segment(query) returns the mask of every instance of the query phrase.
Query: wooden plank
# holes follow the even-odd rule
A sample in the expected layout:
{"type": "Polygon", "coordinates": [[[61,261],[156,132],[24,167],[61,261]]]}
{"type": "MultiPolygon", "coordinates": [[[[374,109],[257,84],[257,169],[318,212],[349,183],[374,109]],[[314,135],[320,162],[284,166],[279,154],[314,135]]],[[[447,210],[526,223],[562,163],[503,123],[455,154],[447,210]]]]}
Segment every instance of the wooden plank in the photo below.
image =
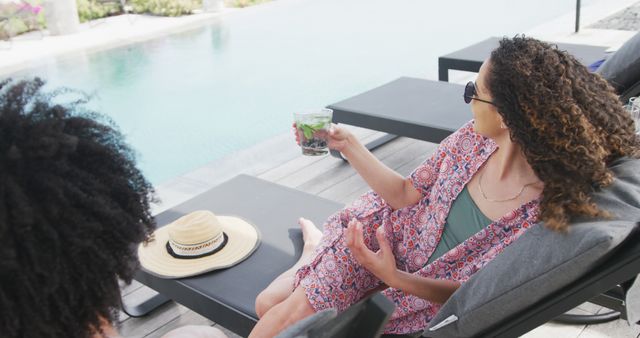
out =
{"type": "Polygon", "coordinates": [[[433,151],[437,148],[434,147],[431,153],[429,153],[425,156],[422,158],[417,157],[407,162],[396,168],[397,172],[404,176],[407,176],[425,160],[426,160],[427,156],[430,156],[433,151]]]}
{"type": "MultiPolygon", "coordinates": [[[[320,163],[325,163],[329,164],[340,165],[343,161],[332,156],[323,156],[317,157],[300,155],[294,159],[283,164],[258,176],[260,178],[281,184],[283,180],[287,180],[289,176],[298,172],[303,171],[307,168],[316,166],[320,163]]],[[[366,142],[376,138],[383,134],[383,133],[372,131],[365,129],[366,133],[357,133],[358,137],[366,142]]]]}
{"type": "MultiPolygon", "coordinates": [[[[406,163],[417,159],[421,162],[432,153],[436,146],[435,144],[420,141],[411,144],[403,149],[401,152],[396,152],[384,158],[382,161],[385,165],[394,170],[400,167],[406,163]]],[[[350,203],[351,201],[344,198],[367,185],[360,175],[354,172],[354,174],[320,192],[319,196],[345,203],[350,203]]]]}
{"type": "MultiPolygon", "coordinates": [[[[140,304],[158,294],[155,290],[141,284],[142,283],[135,282],[140,285],[133,291],[121,296],[122,303],[127,305],[131,307],[140,304]]],[[[128,319],[128,314],[127,317],[128,319]]]]}
{"type": "MultiPolygon", "coordinates": [[[[323,191],[357,173],[355,171],[350,165],[346,164],[327,171],[310,179],[306,182],[296,187],[297,189],[314,194],[319,194],[323,191]]],[[[390,156],[396,153],[400,153],[409,145],[419,141],[407,138],[399,138],[374,150],[373,154],[382,161],[388,156],[390,156]]]]}
{"type": "Polygon", "coordinates": [[[184,313],[161,326],[154,331],[147,335],[147,337],[160,337],[172,330],[188,325],[201,325],[210,326],[214,325],[214,322],[199,314],[193,311],[189,310],[184,313]]]}
{"type": "Polygon", "coordinates": [[[124,281],[119,280],[119,282],[121,293],[121,297],[124,297],[143,286],[143,285],[135,280],[131,280],[133,281],[128,285],[123,282],[124,281]]]}
{"type": "Polygon", "coordinates": [[[322,160],[306,166],[302,167],[286,176],[276,181],[278,184],[294,188],[302,184],[311,179],[330,171],[343,166],[348,166],[348,163],[332,156],[327,156],[322,160]]]}
{"type": "Polygon", "coordinates": [[[263,173],[258,176],[260,178],[268,181],[275,182],[290,174],[298,171],[303,168],[323,160],[323,157],[305,156],[301,155],[290,161],[286,162],[263,173]]]}
{"type": "Polygon", "coordinates": [[[141,284],[140,286],[133,291],[127,294],[122,296],[123,302],[129,304],[138,304],[151,297],[158,294],[157,292],[150,288],[141,284]]]}
{"type": "MultiPolygon", "coordinates": [[[[407,176],[424,161],[424,159],[416,158],[414,160],[410,161],[395,169],[395,171],[404,176],[407,176]]],[[[366,192],[370,190],[369,185],[364,185],[356,190],[342,198],[343,203],[347,204],[353,202],[357,198],[366,192]]]]}
{"type": "Polygon", "coordinates": [[[184,314],[189,310],[185,307],[174,302],[168,302],[155,310],[147,316],[135,318],[131,317],[119,324],[118,329],[121,336],[126,337],[144,337],[155,331],[162,326],[184,314]]]}
{"type": "MultiPolygon", "coordinates": [[[[314,179],[325,176],[333,170],[339,167],[348,166],[347,162],[338,160],[338,161],[317,162],[315,165],[304,168],[286,177],[286,180],[279,181],[278,183],[291,187],[298,187],[314,179]]],[[[412,139],[404,138],[399,138],[388,143],[374,150],[373,154],[377,157],[385,157],[392,153],[400,150],[404,147],[416,141],[412,139]]]]}
{"type": "MultiPolygon", "coordinates": [[[[316,162],[321,161],[328,157],[323,157],[305,156],[301,155],[294,159],[277,166],[258,175],[261,178],[270,181],[275,182],[303,168],[316,162]]],[[[345,126],[360,139],[366,139],[380,133],[372,130],[350,126],[345,126]]],[[[292,134],[292,142],[296,142],[295,141],[292,134]]]]}
{"type": "Polygon", "coordinates": [[[230,338],[243,338],[239,335],[238,335],[231,331],[219,325],[217,325],[213,326],[219,329],[224,332],[227,337],[230,338]]]}
{"type": "Polygon", "coordinates": [[[128,315],[121,310],[120,311],[119,309],[118,314],[117,322],[120,323],[124,321],[129,318],[131,318],[128,315]]]}
{"type": "MultiPolygon", "coordinates": [[[[393,168],[394,170],[403,176],[407,176],[419,165],[429,156],[434,152],[437,146],[436,144],[432,144],[434,149],[425,149],[424,156],[418,156],[396,168],[393,168]]],[[[370,190],[369,186],[365,184],[352,192],[342,197],[341,196],[341,201],[346,204],[351,202],[369,190],[370,190]]]]}

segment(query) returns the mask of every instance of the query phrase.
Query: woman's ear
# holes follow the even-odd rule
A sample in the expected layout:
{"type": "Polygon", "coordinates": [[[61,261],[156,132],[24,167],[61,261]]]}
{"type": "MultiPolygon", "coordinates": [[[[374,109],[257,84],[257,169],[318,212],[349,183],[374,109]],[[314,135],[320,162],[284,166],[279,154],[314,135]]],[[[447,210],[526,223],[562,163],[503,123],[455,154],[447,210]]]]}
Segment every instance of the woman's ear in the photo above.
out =
{"type": "Polygon", "coordinates": [[[503,119],[501,117],[500,119],[500,128],[503,129],[507,129],[507,126],[505,124],[503,119]]]}

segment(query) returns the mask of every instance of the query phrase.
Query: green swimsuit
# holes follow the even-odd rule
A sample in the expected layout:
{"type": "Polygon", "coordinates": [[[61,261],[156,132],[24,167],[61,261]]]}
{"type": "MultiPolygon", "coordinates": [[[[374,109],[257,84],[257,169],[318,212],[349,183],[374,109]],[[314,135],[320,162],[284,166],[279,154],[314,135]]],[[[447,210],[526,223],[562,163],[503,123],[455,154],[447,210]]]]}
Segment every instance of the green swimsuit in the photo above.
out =
{"type": "Polygon", "coordinates": [[[452,205],[449,212],[440,241],[431,257],[429,258],[428,263],[430,263],[443,255],[491,223],[492,221],[483,214],[472,199],[466,186],[465,186],[452,205]]]}

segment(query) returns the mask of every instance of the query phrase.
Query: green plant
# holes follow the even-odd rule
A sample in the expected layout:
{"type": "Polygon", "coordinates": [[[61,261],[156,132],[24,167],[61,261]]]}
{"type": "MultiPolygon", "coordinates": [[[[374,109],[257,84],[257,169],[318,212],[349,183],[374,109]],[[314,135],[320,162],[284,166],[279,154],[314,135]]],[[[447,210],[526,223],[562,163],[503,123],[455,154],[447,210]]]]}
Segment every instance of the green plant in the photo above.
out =
{"type": "Polygon", "coordinates": [[[202,0],[130,0],[126,2],[132,7],[134,13],[145,13],[164,16],[178,16],[192,13],[192,11],[202,6],[202,0]]]}
{"type": "Polygon", "coordinates": [[[5,40],[17,35],[44,27],[45,23],[40,0],[25,0],[18,2],[0,2],[0,40],[5,40]]]}
{"type": "Polygon", "coordinates": [[[99,2],[96,0],[76,0],[77,2],[78,15],[80,20],[80,22],[84,22],[118,14],[122,14],[122,9],[119,1],[103,2],[105,1],[99,2]]]}
{"type": "Polygon", "coordinates": [[[225,2],[226,6],[231,7],[238,7],[243,8],[241,7],[246,7],[262,3],[269,1],[270,0],[226,0],[225,2]]]}

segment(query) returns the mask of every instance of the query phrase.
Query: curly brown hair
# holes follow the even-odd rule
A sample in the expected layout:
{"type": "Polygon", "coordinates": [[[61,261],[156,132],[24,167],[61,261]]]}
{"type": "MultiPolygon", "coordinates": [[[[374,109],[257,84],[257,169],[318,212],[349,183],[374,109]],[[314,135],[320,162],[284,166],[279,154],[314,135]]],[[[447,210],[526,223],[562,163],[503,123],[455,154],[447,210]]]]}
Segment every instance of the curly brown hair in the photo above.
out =
{"type": "Polygon", "coordinates": [[[636,135],[633,121],[622,105],[612,86],[602,76],[590,72],[570,54],[546,43],[522,36],[517,36],[511,39],[502,39],[498,48],[492,52],[489,60],[488,87],[499,112],[509,129],[512,140],[520,145],[529,163],[544,185],[540,207],[540,219],[550,229],[565,231],[571,219],[578,216],[597,217],[609,217],[608,212],[599,209],[589,197],[595,190],[608,185],[614,180],[608,166],[612,161],[621,157],[639,157],[640,141],[636,135]]]}

